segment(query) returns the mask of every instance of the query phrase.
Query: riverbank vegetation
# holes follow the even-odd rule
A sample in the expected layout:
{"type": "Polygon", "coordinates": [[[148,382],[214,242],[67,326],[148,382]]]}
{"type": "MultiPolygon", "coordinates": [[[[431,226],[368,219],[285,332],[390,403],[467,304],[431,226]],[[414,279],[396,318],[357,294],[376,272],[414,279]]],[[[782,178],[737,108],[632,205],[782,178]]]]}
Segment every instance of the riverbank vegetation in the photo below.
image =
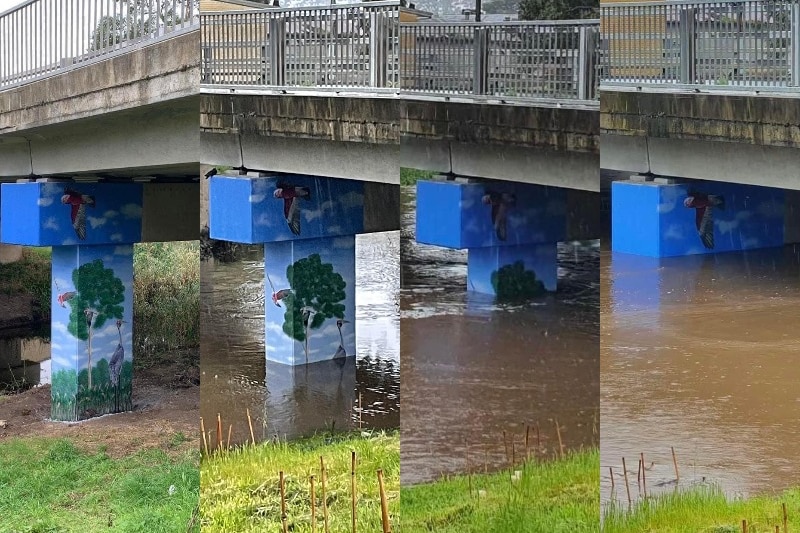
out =
{"type": "Polygon", "coordinates": [[[660,533],[739,533],[743,531],[768,533],[794,531],[800,528],[800,488],[794,489],[777,496],[760,496],[747,499],[728,499],[720,488],[712,485],[664,493],[637,502],[629,512],[626,504],[617,503],[611,506],[604,512],[602,533],[637,533],[645,531],[656,531],[660,533]]]}
{"type": "Polygon", "coordinates": [[[434,172],[421,170],[410,168],[401,167],[400,172],[400,182],[401,186],[410,186],[415,185],[418,180],[432,179],[437,174],[434,172]]]}
{"type": "Polygon", "coordinates": [[[381,471],[389,518],[393,531],[398,529],[399,483],[399,433],[366,432],[331,435],[320,435],[292,442],[269,442],[213,453],[201,462],[201,500],[200,513],[203,533],[228,532],[252,533],[264,531],[280,531],[281,516],[285,514],[287,530],[297,533],[312,532],[311,476],[315,476],[313,518],[318,532],[324,532],[325,511],[330,532],[352,532],[352,482],[355,478],[357,531],[383,532],[381,501],[378,471],[381,471]],[[356,459],[355,477],[351,476],[353,451],[356,459]],[[283,472],[283,499],[281,495],[281,472],[283,472]],[[324,488],[321,462],[325,464],[324,488]]]}
{"type": "Polygon", "coordinates": [[[0,264],[0,293],[9,296],[20,294],[28,296],[31,302],[30,308],[31,312],[30,321],[36,323],[50,320],[50,287],[51,253],[50,248],[23,248],[21,260],[6,264],[0,264]]]}
{"type": "Polygon", "coordinates": [[[476,474],[451,477],[432,483],[403,488],[401,494],[401,509],[402,529],[404,533],[416,533],[435,531],[439,533],[506,533],[544,531],[551,533],[567,533],[596,532],[598,528],[599,506],[599,451],[594,449],[566,454],[565,458],[543,463],[529,461],[513,469],[491,474],[476,474]]]}
{"type": "Polygon", "coordinates": [[[197,467],[198,452],[184,452],[172,456],[159,449],[148,449],[120,458],[112,458],[103,447],[92,453],[78,449],[68,439],[38,438],[15,438],[0,444],[0,533],[46,533],[119,531],[148,533],[199,532],[199,522],[196,512],[199,487],[199,473],[197,467]]]}

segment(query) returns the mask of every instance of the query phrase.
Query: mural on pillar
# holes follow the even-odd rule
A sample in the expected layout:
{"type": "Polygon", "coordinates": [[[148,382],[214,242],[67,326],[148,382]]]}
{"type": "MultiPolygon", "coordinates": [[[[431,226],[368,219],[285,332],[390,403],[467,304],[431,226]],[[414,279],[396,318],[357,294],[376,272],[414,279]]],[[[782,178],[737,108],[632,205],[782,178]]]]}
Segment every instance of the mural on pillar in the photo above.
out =
{"type": "Polygon", "coordinates": [[[131,410],[132,354],[132,310],[133,245],[107,245],[103,246],[70,246],[54,247],[52,254],[52,325],[51,329],[52,379],[52,418],[56,420],[79,420],[110,413],[131,410]]]}
{"type": "Polygon", "coordinates": [[[332,238],[265,243],[265,276],[267,293],[265,319],[267,360],[292,365],[334,360],[344,363],[345,359],[355,355],[355,236],[344,236],[332,238]]]}
{"type": "Polygon", "coordinates": [[[210,186],[210,225],[212,238],[240,242],[256,243],[357,234],[363,232],[364,191],[362,181],[295,175],[283,175],[278,177],[257,177],[213,176],[210,186]]]}
{"type": "Polygon", "coordinates": [[[662,187],[658,209],[660,220],[661,256],[686,255],[752,249],[784,245],[784,191],[778,189],[725,183],[699,182],[662,187]]]}
{"type": "Polygon", "coordinates": [[[3,237],[6,242],[38,246],[57,246],[82,244],[105,244],[137,242],[141,240],[142,194],[142,184],[78,183],[47,182],[43,183],[25,183],[3,184],[2,213],[13,211],[14,217],[3,216],[3,237]]]}
{"type": "Polygon", "coordinates": [[[557,245],[553,243],[538,245],[526,245],[506,247],[473,248],[469,250],[468,261],[468,285],[471,291],[496,295],[499,299],[508,300],[524,299],[540,296],[548,291],[555,291],[557,287],[557,245]]]}

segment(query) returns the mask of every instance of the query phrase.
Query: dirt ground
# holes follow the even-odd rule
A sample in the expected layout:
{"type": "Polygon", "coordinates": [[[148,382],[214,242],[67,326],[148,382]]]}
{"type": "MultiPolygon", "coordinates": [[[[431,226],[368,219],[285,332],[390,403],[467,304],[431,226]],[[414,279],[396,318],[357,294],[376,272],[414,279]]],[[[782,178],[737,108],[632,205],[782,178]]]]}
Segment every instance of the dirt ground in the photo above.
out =
{"type": "Polygon", "coordinates": [[[122,457],[146,448],[160,448],[172,455],[191,449],[199,450],[199,369],[176,363],[164,363],[145,369],[134,370],[133,389],[133,412],[108,415],[84,421],[71,423],[50,421],[50,385],[34,388],[19,394],[0,396],[0,445],[5,440],[15,437],[67,437],[80,448],[93,452],[104,446],[108,455],[115,458],[122,457]]]}

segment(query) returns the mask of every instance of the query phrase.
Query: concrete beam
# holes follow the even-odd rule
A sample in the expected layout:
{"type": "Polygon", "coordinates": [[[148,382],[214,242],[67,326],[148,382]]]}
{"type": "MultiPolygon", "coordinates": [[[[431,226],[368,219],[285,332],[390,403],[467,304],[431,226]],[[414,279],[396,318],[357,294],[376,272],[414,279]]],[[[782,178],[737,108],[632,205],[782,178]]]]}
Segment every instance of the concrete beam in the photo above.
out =
{"type": "Polygon", "coordinates": [[[20,131],[18,135],[0,135],[0,177],[17,177],[31,174],[61,176],[69,177],[82,174],[88,174],[115,177],[127,177],[147,175],[177,177],[188,174],[194,177],[198,172],[199,121],[197,110],[198,96],[188,97],[139,107],[20,131]]]}
{"type": "Polygon", "coordinates": [[[16,135],[32,129],[144,106],[194,95],[199,92],[199,64],[200,32],[197,30],[112,58],[3,92],[0,98],[0,136],[11,134],[16,135]]]}

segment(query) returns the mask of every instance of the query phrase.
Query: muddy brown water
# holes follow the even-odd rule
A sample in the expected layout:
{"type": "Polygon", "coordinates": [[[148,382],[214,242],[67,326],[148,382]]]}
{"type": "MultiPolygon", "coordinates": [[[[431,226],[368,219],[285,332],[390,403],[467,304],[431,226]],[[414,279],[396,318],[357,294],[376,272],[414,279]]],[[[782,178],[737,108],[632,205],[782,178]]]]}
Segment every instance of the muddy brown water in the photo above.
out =
{"type": "MultiPolygon", "coordinates": [[[[674,489],[676,480],[670,447],[675,447],[681,486],[716,483],[731,497],[782,490],[797,483],[800,463],[800,373],[800,245],[774,249],[658,260],[602,251],[601,270],[601,460],[602,498],[605,504],[612,498],[609,465],[621,474],[621,457],[625,457],[631,476],[632,496],[637,498],[640,490],[636,482],[637,458],[645,452],[647,493],[674,489]]],[[[616,500],[626,500],[623,478],[616,478],[616,500]]]]}
{"type": "Polygon", "coordinates": [[[341,367],[333,361],[292,368],[265,362],[264,341],[264,294],[263,247],[252,247],[242,261],[232,263],[202,262],[201,270],[201,413],[207,430],[216,433],[217,415],[221,415],[224,441],[232,424],[231,443],[240,443],[250,438],[246,412],[250,409],[257,441],[277,437],[291,439],[328,429],[347,429],[358,427],[357,403],[360,394],[364,405],[360,420],[363,428],[386,429],[399,427],[399,325],[398,302],[399,280],[399,232],[358,235],[356,243],[357,356],[341,367]]]}
{"type": "MultiPolygon", "coordinates": [[[[539,423],[542,456],[552,456],[558,446],[555,419],[560,426],[565,449],[596,445],[598,425],[599,247],[591,244],[567,244],[559,246],[559,291],[554,295],[520,305],[497,305],[492,298],[466,293],[466,253],[414,243],[414,189],[404,187],[401,239],[401,332],[402,354],[401,483],[412,484],[433,480],[444,474],[465,472],[469,460],[471,470],[494,470],[507,466],[506,449],[514,438],[516,458],[523,456],[525,425],[539,423]],[[507,445],[503,445],[503,430],[507,433],[507,445]]],[[[536,438],[531,434],[531,447],[536,438]]]]}

